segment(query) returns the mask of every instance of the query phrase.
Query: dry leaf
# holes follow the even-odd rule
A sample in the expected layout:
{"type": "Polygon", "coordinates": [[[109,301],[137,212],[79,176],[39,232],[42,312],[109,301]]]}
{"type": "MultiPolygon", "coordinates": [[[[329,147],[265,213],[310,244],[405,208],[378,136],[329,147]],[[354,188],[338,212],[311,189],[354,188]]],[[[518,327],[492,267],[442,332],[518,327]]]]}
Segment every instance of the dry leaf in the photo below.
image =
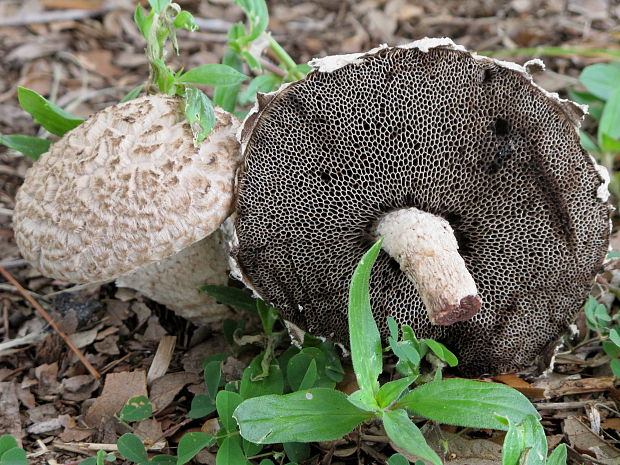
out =
{"type": "Polygon", "coordinates": [[[563,428],[564,432],[568,438],[571,446],[577,451],[582,454],[593,456],[599,460],[620,459],[620,451],[606,442],[583,423],[575,417],[569,417],[563,421],[563,428]]]}
{"type": "Polygon", "coordinates": [[[37,406],[29,410],[28,413],[29,419],[34,423],[45,421],[58,416],[58,413],[56,409],[53,404],[50,403],[37,406]]]}
{"type": "Polygon", "coordinates": [[[146,447],[148,447],[161,437],[163,433],[160,421],[150,418],[149,418],[139,422],[138,424],[134,426],[134,433],[139,437],[145,442],[146,447]]]}
{"type": "Polygon", "coordinates": [[[0,435],[5,434],[10,434],[21,442],[22,434],[21,423],[19,411],[19,401],[17,395],[17,388],[15,383],[11,382],[0,382],[0,435]]]}
{"type": "Polygon", "coordinates": [[[116,355],[120,354],[120,350],[118,346],[119,335],[111,335],[100,341],[94,343],[94,348],[100,353],[111,355],[116,355]]]}
{"type": "Polygon", "coordinates": [[[557,388],[550,389],[547,393],[549,397],[555,397],[573,394],[580,394],[604,391],[610,390],[614,385],[614,377],[600,377],[598,378],[586,378],[574,380],[567,380],[557,388]]]}
{"type": "Polygon", "coordinates": [[[76,54],[80,61],[87,70],[94,72],[108,79],[113,79],[123,74],[123,70],[112,64],[113,55],[111,51],[103,49],[96,49],[88,52],[84,52],[76,54]]]}
{"type": "Polygon", "coordinates": [[[49,433],[62,427],[58,418],[55,418],[47,420],[41,422],[35,423],[27,428],[27,432],[33,434],[40,434],[49,433]]]}
{"type": "Polygon", "coordinates": [[[103,323],[100,323],[93,328],[89,330],[74,333],[69,336],[73,343],[79,348],[83,348],[93,343],[96,339],[99,330],[103,327],[103,323]]]}
{"type": "Polygon", "coordinates": [[[494,380],[500,382],[509,386],[517,390],[523,394],[530,399],[545,399],[545,388],[535,387],[515,374],[507,374],[505,375],[499,375],[492,378],[494,380]]]}
{"type": "Polygon", "coordinates": [[[169,405],[174,399],[176,395],[180,392],[182,388],[188,384],[195,383],[200,380],[200,376],[193,373],[182,372],[166,374],[162,377],[157,379],[152,383],[150,391],[150,400],[153,405],[155,411],[160,411],[169,405]]]}
{"type": "Polygon", "coordinates": [[[130,398],[143,395],[147,397],[146,380],[146,375],[143,369],[131,372],[111,373],[106,376],[105,382],[102,394],[96,399],[86,414],[84,420],[87,425],[93,427],[99,427],[103,422],[119,412],[120,410],[130,398]]]}
{"type": "Polygon", "coordinates": [[[52,394],[57,394],[59,391],[59,384],[57,380],[58,370],[58,362],[53,362],[55,363],[41,365],[35,368],[35,375],[38,381],[37,391],[40,396],[46,396],[52,394]]]}

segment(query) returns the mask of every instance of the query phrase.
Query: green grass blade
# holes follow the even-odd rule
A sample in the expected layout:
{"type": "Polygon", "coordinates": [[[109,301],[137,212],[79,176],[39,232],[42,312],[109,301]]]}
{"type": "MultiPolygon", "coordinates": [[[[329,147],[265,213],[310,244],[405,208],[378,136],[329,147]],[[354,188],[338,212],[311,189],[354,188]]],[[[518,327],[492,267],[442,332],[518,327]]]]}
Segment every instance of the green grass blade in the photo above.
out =
{"type": "Polygon", "coordinates": [[[375,394],[379,391],[378,377],[382,371],[382,351],[380,335],[375,321],[373,317],[370,303],[369,286],[371,269],[381,249],[382,240],[378,240],[362,258],[353,275],[350,287],[348,317],[352,361],[360,388],[375,394]]]}

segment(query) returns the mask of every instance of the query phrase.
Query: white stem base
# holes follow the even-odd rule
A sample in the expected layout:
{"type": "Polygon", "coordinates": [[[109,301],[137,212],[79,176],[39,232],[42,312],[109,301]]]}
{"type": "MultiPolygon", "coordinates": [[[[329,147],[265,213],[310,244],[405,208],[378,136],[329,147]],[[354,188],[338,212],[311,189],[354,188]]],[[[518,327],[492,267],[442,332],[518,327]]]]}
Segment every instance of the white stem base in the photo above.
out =
{"type": "Polygon", "coordinates": [[[458,244],[450,224],[442,218],[414,208],[393,211],[384,216],[376,226],[376,234],[384,238],[383,249],[400,264],[401,269],[414,284],[428,311],[429,318],[432,324],[447,325],[466,320],[477,314],[480,309],[481,301],[474,281],[458,251],[458,244]]]}
{"type": "Polygon", "coordinates": [[[117,278],[116,283],[117,287],[127,287],[138,291],[149,298],[168,307],[177,314],[200,325],[219,326],[225,318],[230,318],[234,316],[229,307],[216,302],[213,298],[199,291],[198,287],[204,285],[225,285],[228,280],[228,261],[220,231],[217,230],[209,236],[164,260],[144,266],[126,275],[117,278]]]}

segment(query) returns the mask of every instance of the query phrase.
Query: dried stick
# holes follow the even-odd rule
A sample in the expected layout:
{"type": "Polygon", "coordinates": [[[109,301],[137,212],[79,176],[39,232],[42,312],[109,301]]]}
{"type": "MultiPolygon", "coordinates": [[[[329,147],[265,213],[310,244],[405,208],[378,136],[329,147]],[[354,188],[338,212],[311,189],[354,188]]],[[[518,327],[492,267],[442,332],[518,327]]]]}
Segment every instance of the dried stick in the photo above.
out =
{"type": "Polygon", "coordinates": [[[1,267],[0,268],[0,272],[20,293],[38,312],[50,325],[53,328],[80,360],[93,377],[97,379],[101,376],[90,362],[88,361],[80,350],[63,331],[59,328],[57,324],[35,299],[22,287],[8,271],[1,267]]]}

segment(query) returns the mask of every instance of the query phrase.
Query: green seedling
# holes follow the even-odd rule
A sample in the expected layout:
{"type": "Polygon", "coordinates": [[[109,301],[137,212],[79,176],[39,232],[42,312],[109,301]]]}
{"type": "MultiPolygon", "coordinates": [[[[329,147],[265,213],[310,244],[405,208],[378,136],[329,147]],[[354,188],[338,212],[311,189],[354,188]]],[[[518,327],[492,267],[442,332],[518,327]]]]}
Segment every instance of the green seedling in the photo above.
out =
{"type": "MultiPolygon", "coordinates": [[[[373,419],[382,421],[387,434],[394,443],[409,453],[438,465],[442,463],[438,455],[427,444],[417,425],[410,419],[409,412],[443,423],[466,427],[508,430],[508,424],[499,420],[498,416],[519,425],[526,421],[538,423],[540,416],[530,402],[519,392],[505,385],[462,379],[442,379],[439,375],[432,381],[409,390],[416,378],[421,353],[425,348],[406,328],[404,340],[396,341],[397,332],[394,322],[389,322],[392,346],[401,349],[406,346],[414,349],[419,354],[404,350],[399,359],[407,364],[406,369],[409,376],[380,385],[379,377],[383,369],[381,339],[370,307],[369,286],[372,266],[382,245],[380,240],[363,257],[352,278],[349,305],[349,323],[351,354],[354,369],[360,389],[349,396],[332,388],[318,387],[307,388],[285,395],[268,395],[245,400],[236,408],[234,415],[240,426],[240,433],[244,439],[261,444],[334,440],[348,433],[360,424],[373,419]]],[[[455,362],[455,357],[441,345],[426,341],[425,345],[446,361],[455,362]]],[[[525,443],[531,448],[528,436],[525,443]]]]}

